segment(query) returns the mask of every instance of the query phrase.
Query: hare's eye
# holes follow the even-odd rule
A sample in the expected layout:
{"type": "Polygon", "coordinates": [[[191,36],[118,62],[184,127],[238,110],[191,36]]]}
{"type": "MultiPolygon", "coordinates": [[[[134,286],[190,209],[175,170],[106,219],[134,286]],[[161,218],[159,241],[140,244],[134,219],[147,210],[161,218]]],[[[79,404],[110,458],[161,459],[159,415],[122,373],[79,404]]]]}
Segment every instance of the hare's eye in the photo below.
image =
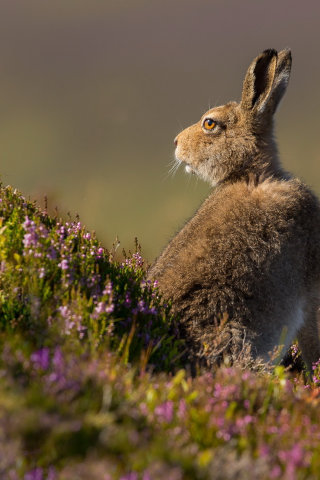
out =
{"type": "Polygon", "coordinates": [[[212,130],[216,125],[216,124],[212,119],[208,118],[204,120],[203,127],[208,130],[212,130]]]}

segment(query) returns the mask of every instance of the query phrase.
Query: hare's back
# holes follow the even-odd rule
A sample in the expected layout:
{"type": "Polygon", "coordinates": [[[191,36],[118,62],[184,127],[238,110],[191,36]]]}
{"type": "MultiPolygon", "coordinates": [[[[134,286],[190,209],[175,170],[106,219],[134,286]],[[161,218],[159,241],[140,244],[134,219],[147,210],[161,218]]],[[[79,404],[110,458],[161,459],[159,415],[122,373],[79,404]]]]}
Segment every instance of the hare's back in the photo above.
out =
{"type": "MultiPolygon", "coordinates": [[[[291,325],[290,338],[302,324],[305,305],[319,293],[320,286],[320,209],[316,197],[298,180],[274,180],[270,179],[252,186],[246,182],[238,182],[215,189],[192,218],[180,231],[167,246],[149,274],[150,278],[157,277],[161,291],[165,297],[173,299],[173,311],[179,313],[182,322],[194,328],[195,318],[201,328],[211,327],[215,319],[226,313],[229,318],[239,322],[263,340],[270,337],[270,348],[279,338],[283,325],[291,325]]],[[[257,345],[258,352],[264,350],[257,345]]]]}
{"type": "Polygon", "coordinates": [[[237,265],[237,259],[240,263],[244,260],[261,269],[266,261],[269,265],[274,261],[284,264],[289,263],[299,269],[299,275],[304,270],[311,271],[320,267],[320,210],[319,203],[315,195],[299,180],[280,180],[268,179],[255,186],[251,186],[244,182],[230,185],[213,194],[203,206],[203,211],[198,213],[199,228],[202,222],[207,224],[207,235],[213,255],[217,261],[221,252],[221,260],[225,267],[231,258],[232,270],[241,269],[241,264],[237,265]]]}
{"type": "Polygon", "coordinates": [[[175,298],[186,295],[197,287],[212,292],[217,287],[217,295],[221,295],[224,288],[231,289],[235,292],[261,290],[262,283],[267,282],[271,289],[281,282],[292,286],[292,294],[300,284],[317,281],[320,275],[320,209],[316,197],[298,180],[266,180],[253,187],[245,182],[234,183],[215,190],[206,200],[195,215],[181,230],[162,253],[151,274],[157,277],[169,296],[175,298]]]}

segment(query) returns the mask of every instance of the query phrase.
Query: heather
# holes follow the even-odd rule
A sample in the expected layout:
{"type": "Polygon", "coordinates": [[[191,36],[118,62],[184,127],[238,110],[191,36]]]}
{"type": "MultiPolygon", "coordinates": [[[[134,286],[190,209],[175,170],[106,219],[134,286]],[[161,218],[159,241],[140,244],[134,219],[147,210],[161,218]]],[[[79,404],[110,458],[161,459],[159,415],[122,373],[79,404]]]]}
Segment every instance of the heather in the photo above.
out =
{"type": "MultiPolygon", "coordinates": [[[[137,241],[133,242],[132,252],[119,252],[117,241],[109,250],[101,245],[93,232],[88,232],[78,217],[61,220],[58,214],[48,216],[46,201],[43,210],[10,187],[0,187],[0,194],[0,448],[0,478],[32,480],[97,479],[101,480],[268,479],[320,479],[320,428],[318,368],[315,364],[313,383],[300,373],[288,372],[281,364],[274,368],[250,370],[241,366],[223,364],[209,370],[200,369],[191,376],[185,353],[185,345],[179,334],[179,319],[171,316],[170,307],[160,296],[156,282],[145,282],[146,265],[137,241]]],[[[296,344],[291,351],[295,364],[299,354],[296,344]]]]}

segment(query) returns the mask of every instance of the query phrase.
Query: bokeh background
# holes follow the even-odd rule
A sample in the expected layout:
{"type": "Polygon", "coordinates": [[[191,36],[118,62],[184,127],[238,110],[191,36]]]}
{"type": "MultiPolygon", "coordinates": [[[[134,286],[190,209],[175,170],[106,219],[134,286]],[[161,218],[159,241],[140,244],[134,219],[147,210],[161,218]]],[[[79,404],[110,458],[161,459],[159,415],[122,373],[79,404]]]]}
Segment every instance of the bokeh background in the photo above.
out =
{"type": "Polygon", "coordinates": [[[63,217],[69,209],[74,218],[76,211],[88,229],[96,231],[104,246],[110,247],[117,234],[124,248],[132,248],[134,235],[142,243],[143,255],[151,261],[158,254],[177,228],[190,216],[210,190],[206,184],[186,175],[181,167],[174,178],[165,179],[173,154],[173,139],[180,130],[197,121],[209,107],[240,99],[243,78],[250,63],[262,50],[272,47],[280,50],[288,46],[293,50],[293,69],[288,92],[277,115],[277,134],[283,163],[312,186],[320,194],[320,0],[51,0],[1,0],[0,5],[0,171],[3,183],[17,188],[43,206],[43,195],[47,193],[51,212],[56,204],[63,217]]]}

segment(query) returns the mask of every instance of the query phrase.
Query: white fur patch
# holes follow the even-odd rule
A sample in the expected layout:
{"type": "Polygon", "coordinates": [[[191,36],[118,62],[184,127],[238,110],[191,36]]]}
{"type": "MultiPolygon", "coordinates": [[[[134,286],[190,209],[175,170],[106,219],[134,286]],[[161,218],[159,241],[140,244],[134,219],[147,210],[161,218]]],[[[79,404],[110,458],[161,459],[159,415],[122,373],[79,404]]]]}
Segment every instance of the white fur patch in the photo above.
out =
{"type": "Polygon", "coordinates": [[[195,173],[191,166],[190,165],[186,165],[185,170],[186,172],[191,174],[195,174],[195,173]]]}
{"type": "Polygon", "coordinates": [[[283,329],[282,333],[278,339],[279,344],[280,343],[285,345],[282,351],[283,356],[296,336],[299,330],[303,326],[305,319],[305,314],[304,310],[305,304],[301,299],[294,302],[292,306],[285,316],[278,320],[283,325],[283,329]]]}
{"type": "MultiPolygon", "coordinates": [[[[253,340],[253,354],[256,358],[260,357],[267,362],[270,360],[269,352],[272,351],[275,345],[284,345],[281,353],[282,357],[286,353],[292,341],[296,336],[299,330],[303,326],[305,319],[305,310],[304,312],[305,303],[301,299],[296,301],[285,310],[287,311],[282,311],[277,322],[280,328],[273,332],[271,328],[261,329],[261,335],[265,337],[265,341],[262,341],[260,345],[257,344],[256,352],[254,354],[255,344],[253,340]]],[[[271,325],[276,319],[277,315],[274,311],[271,325]]],[[[267,317],[264,322],[268,323],[267,317]]]]}
{"type": "Polygon", "coordinates": [[[287,326],[286,324],[287,330],[285,341],[285,348],[287,349],[292,341],[296,336],[297,333],[304,323],[304,304],[301,300],[296,303],[294,307],[290,312],[287,318],[287,326]]]}

